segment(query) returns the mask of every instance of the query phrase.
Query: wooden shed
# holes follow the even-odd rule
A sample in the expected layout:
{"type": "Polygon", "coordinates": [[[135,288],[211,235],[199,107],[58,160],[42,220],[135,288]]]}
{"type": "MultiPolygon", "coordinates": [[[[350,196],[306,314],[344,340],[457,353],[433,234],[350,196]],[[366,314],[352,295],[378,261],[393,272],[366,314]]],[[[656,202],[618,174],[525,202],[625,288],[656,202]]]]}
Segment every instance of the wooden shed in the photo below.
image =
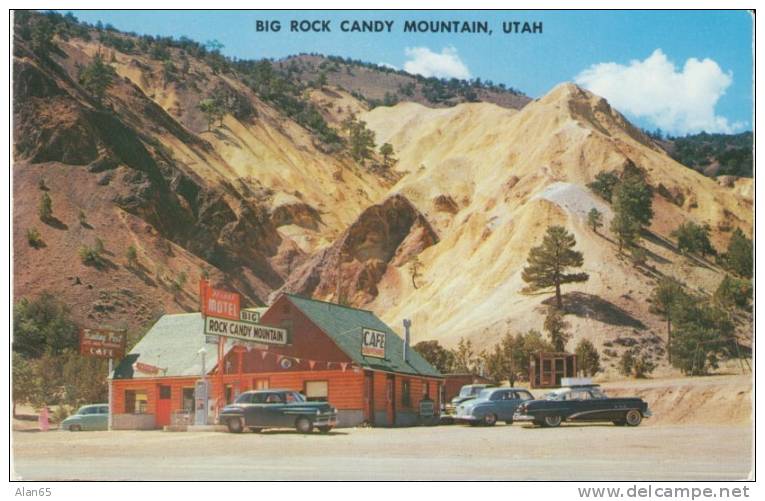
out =
{"type": "Polygon", "coordinates": [[[577,369],[576,355],[565,352],[538,352],[530,359],[529,376],[530,384],[531,388],[552,388],[561,386],[561,379],[565,377],[575,377],[577,369]]]}

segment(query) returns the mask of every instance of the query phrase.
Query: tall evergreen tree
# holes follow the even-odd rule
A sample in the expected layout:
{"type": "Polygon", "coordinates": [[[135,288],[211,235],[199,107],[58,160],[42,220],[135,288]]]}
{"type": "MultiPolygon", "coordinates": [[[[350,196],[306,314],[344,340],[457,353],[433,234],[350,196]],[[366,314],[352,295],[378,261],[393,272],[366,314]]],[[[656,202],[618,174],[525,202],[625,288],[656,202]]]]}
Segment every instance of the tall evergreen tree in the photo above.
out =
{"type": "Polygon", "coordinates": [[[565,352],[567,342],[570,340],[571,336],[566,330],[571,326],[564,318],[562,312],[556,308],[549,308],[544,324],[544,328],[547,332],[551,342],[556,352],[565,352]]]}
{"type": "Polygon", "coordinates": [[[522,270],[522,279],[529,284],[528,289],[534,291],[551,287],[555,288],[557,308],[563,308],[561,289],[562,284],[588,281],[589,276],[585,273],[567,273],[569,268],[580,268],[583,264],[583,258],[582,253],[574,250],[576,243],[575,237],[564,228],[560,226],[549,226],[541,245],[531,248],[528,259],[528,265],[522,270]]]}
{"type": "Polygon", "coordinates": [[[589,377],[593,376],[601,370],[599,353],[592,342],[587,339],[581,339],[577,345],[575,350],[577,362],[577,367],[583,372],[584,376],[589,377]]]}
{"type": "Polygon", "coordinates": [[[726,253],[722,256],[723,265],[732,272],[742,277],[748,278],[752,278],[754,261],[753,254],[753,241],[745,236],[743,232],[737,227],[733,232],[730,239],[726,253]]]}
{"type": "Polygon", "coordinates": [[[95,56],[90,64],[84,68],[80,76],[79,81],[88,92],[101,104],[108,88],[112,85],[115,74],[114,69],[103,61],[100,51],[95,56]]]}
{"type": "Polygon", "coordinates": [[[603,219],[602,214],[597,208],[593,207],[588,213],[588,224],[593,230],[597,235],[598,229],[603,226],[603,219]]]}
{"type": "Polygon", "coordinates": [[[726,311],[713,305],[703,302],[691,300],[683,302],[675,307],[674,312],[675,316],[673,338],[670,348],[672,352],[673,365],[687,375],[702,375],[707,374],[710,368],[717,368],[720,360],[724,357],[732,355],[735,349],[734,325],[726,311]]]}
{"type": "MultiPolygon", "coordinates": [[[[684,299],[685,293],[680,283],[670,277],[665,277],[654,288],[650,297],[651,306],[650,311],[653,313],[662,315],[665,319],[667,328],[667,346],[672,346],[672,312],[676,304],[684,299]]],[[[672,363],[671,350],[667,349],[668,361],[672,363]]]]}

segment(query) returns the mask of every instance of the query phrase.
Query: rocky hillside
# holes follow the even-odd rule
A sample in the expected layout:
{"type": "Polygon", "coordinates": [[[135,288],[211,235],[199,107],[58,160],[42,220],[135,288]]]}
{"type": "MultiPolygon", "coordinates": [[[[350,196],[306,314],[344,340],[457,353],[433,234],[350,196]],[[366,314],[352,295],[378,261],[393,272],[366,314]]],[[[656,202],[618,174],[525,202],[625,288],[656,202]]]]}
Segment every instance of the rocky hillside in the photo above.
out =
{"type": "MultiPolygon", "coordinates": [[[[550,294],[526,295],[521,275],[530,247],[538,245],[548,225],[561,224],[574,234],[590,280],[564,288],[564,300],[575,341],[585,335],[604,351],[606,367],[627,347],[644,343],[660,360],[664,337],[663,321],[649,311],[648,294],[660,276],[674,276],[702,295],[712,293],[725,275],[715,263],[682,255],[669,235],[684,220],[710,224],[713,245],[722,251],[736,227],[752,235],[753,180],[733,177],[709,178],[680,164],[600,98],[572,84],[560,84],[540,99],[525,103],[443,101],[435,105],[416,94],[391,106],[369,104],[399,83],[352,87],[347,69],[318,68],[326,59],[300,56],[326,74],[326,82],[307,84],[316,78],[307,68],[295,75],[264,62],[232,62],[191,42],[132,36],[59,19],[50,48],[41,47],[35,34],[40,15],[23,18],[14,38],[14,295],[17,300],[49,289],[66,301],[81,324],[124,325],[140,331],[159,313],[197,309],[197,279],[208,274],[215,285],[239,291],[249,304],[264,304],[279,291],[286,290],[371,309],[397,329],[405,316],[413,320],[413,341],[436,339],[451,347],[464,336],[483,349],[507,333],[541,328],[550,294]],[[600,171],[620,171],[638,167],[654,190],[654,218],[642,241],[647,263],[638,267],[616,252],[615,238],[606,228],[595,234],[586,223],[586,213],[595,206],[610,223],[611,207],[585,187],[600,171]],[[379,153],[355,160],[345,122],[353,115],[374,133],[376,148],[390,142],[395,152],[388,166],[379,153]],[[95,92],[88,73],[99,58],[114,73],[102,96],[95,92]],[[41,221],[39,207],[46,195],[52,200],[52,216],[41,221]],[[215,115],[203,111],[212,102],[224,104],[215,115]],[[103,247],[96,260],[85,251],[103,247]]],[[[355,79],[373,67],[349,64],[355,79]]],[[[391,72],[390,77],[409,79],[421,87],[418,78],[391,72]]]]}
{"type": "Polygon", "coordinates": [[[518,90],[489,82],[450,80],[414,75],[389,67],[333,56],[325,56],[313,54],[302,54],[279,61],[275,64],[285,75],[305,83],[325,81],[327,85],[346,91],[372,107],[380,105],[390,106],[399,102],[414,102],[433,107],[451,106],[464,102],[489,102],[506,108],[519,109],[529,102],[530,98],[518,90]]]}

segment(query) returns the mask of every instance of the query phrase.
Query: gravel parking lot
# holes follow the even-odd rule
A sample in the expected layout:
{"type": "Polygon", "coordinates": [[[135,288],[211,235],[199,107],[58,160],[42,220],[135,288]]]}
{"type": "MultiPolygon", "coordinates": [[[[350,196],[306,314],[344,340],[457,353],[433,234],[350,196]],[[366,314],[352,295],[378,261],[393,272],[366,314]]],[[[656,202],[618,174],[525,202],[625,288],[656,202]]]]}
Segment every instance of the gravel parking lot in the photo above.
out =
{"type": "Polygon", "coordinates": [[[158,431],[72,432],[53,432],[13,431],[15,478],[28,480],[453,480],[724,480],[749,478],[752,467],[752,431],[750,426],[700,425],[652,425],[648,423],[637,428],[616,427],[612,425],[565,425],[557,429],[543,429],[520,425],[471,428],[462,425],[395,429],[365,428],[335,430],[328,435],[301,435],[292,431],[234,434],[216,432],[176,433],[158,431]]]}

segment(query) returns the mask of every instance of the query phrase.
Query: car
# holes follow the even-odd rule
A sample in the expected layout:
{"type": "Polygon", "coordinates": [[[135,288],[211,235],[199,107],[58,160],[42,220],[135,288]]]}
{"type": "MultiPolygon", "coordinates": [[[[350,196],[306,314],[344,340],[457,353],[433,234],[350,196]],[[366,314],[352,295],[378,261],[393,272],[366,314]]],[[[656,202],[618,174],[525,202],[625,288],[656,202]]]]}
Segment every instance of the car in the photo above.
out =
{"type": "Polygon", "coordinates": [[[228,405],[223,408],[219,417],[219,423],[226,425],[229,431],[233,433],[241,433],[245,428],[257,432],[267,428],[294,428],[301,433],[311,433],[315,427],[322,433],[328,433],[337,424],[337,410],[326,402],[310,402],[299,392],[287,389],[250,390],[238,396],[233,404],[228,405]]]}
{"type": "Polygon", "coordinates": [[[73,414],[68,417],[61,422],[60,429],[64,430],[75,431],[108,430],[108,404],[89,404],[81,407],[73,414]]]}
{"type": "Polygon", "coordinates": [[[640,398],[635,397],[619,398],[609,398],[598,385],[584,385],[578,386],[564,387],[547,394],[543,399],[525,402],[519,406],[516,414],[513,419],[517,421],[527,421],[543,427],[556,427],[565,421],[600,422],[611,422],[617,425],[638,426],[644,418],[652,416],[647,403],[640,398]]]}
{"type": "Polygon", "coordinates": [[[457,407],[464,402],[476,398],[480,393],[480,392],[496,385],[488,384],[469,384],[461,387],[459,394],[451,399],[450,405],[447,405],[445,410],[447,414],[453,414],[457,407]]]}
{"type": "Polygon", "coordinates": [[[457,407],[454,419],[459,422],[466,422],[472,425],[484,424],[482,425],[492,426],[498,421],[504,421],[508,424],[512,424],[515,412],[518,406],[525,402],[533,400],[531,393],[525,389],[509,387],[495,387],[482,390],[476,398],[463,402],[457,407]]]}

